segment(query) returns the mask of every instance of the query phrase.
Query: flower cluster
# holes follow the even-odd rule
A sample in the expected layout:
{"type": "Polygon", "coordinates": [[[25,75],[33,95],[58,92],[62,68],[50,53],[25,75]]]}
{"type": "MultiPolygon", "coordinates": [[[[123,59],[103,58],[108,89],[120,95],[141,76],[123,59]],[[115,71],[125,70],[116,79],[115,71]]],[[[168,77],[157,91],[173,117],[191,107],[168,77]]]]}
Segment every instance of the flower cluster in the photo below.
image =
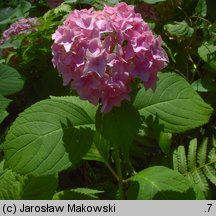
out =
{"type": "Polygon", "coordinates": [[[10,27],[4,31],[0,40],[0,45],[4,43],[8,40],[13,36],[29,33],[37,30],[37,29],[32,27],[40,25],[40,24],[41,23],[37,22],[37,18],[23,18],[19,20],[10,25],[10,27]]]}
{"type": "Polygon", "coordinates": [[[54,66],[56,67],[63,78],[64,85],[70,84],[72,88],[77,91],[81,99],[85,99],[96,105],[100,102],[102,105],[101,112],[109,112],[113,106],[120,106],[122,100],[130,100],[129,94],[131,90],[130,85],[136,76],[140,78],[146,88],[154,87],[157,79],[157,72],[166,66],[168,61],[167,55],[161,46],[162,41],[160,37],[155,37],[147,24],[143,20],[140,14],[134,12],[134,7],[125,3],[118,3],[115,7],[105,6],[102,11],[95,11],[92,9],[75,10],[69,14],[63,25],[58,27],[57,31],[51,36],[54,41],[52,48],[53,57],[52,61],[54,66]]]}

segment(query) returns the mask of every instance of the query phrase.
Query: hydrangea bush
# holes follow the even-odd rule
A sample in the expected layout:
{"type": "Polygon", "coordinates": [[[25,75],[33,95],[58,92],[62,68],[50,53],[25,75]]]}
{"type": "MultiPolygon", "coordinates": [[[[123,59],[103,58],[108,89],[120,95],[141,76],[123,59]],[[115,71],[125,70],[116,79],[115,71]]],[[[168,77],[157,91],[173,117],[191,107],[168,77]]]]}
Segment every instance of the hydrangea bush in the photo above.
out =
{"type": "Polygon", "coordinates": [[[115,0],[89,0],[41,1],[12,0],[0,2],[0,133],[0,199],[40,199],[44,200],[55,199],[145,199],[215,199],[216,147],[215,83],[216,77],[216,43],[215,13],[216,1],[208,0],[192,0],[188,1],[176,0],[121,1],[115,0]]]}
{"type": "Polygon", "coordinates": [[[76,90],[82,99],[84,99],[96,105],[100,102],[102,103],[102,112],[109,112],[113,106],[120,106],[122,100],[130,100],[129,94],[131,90],[130,86],[136,77],[140,78],[146,88],[154,88],[157,80],[157,73],[167,65],[168,58],[162,47],[162,41],[160,37],[156,37],[140,15],[134,11],[134,7],[125,3],[118,3],[115,7],[105,6],[102,11],[96,11],[93,9],[74,10],[52,36],[54,43],[52,46],[53,57],[52,61],[55,66],[63,77],[64,84],[70,84],[72,88],[76,90]]]}

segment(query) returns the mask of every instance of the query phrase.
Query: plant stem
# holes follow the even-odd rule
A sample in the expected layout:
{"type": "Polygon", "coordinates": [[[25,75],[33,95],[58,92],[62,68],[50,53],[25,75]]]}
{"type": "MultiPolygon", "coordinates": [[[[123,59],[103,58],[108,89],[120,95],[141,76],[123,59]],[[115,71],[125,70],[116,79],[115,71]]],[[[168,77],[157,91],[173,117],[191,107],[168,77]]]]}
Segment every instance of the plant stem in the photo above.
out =
{"type": "Polygon", "coordinates": [[[113,170],[113,169],[108,162],[107,164],[106,162],[106,165],[110,171],[116,179],[118,182],[119,180],[118,174],[114,171],[116,170],[113,170]]]}
{"type": "Polygon", "coordinates": [[[115,160],[116,168],[118,176],[119,189],[120,195],[120,199],[123,200],[125,199],[125,196],[123,186],[123,179],[121,165],[121,161],[119,153],[119,149],[117,148],[115,151],[115,160]]]}

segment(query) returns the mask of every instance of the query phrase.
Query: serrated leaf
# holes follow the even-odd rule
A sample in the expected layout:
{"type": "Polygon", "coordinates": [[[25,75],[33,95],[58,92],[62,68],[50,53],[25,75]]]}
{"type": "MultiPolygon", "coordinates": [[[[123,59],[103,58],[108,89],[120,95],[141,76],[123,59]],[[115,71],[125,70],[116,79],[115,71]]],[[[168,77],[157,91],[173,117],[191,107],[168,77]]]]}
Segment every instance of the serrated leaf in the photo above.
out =
{"type": "Polygon", "coordinates": [[[197,158],[197,162],[199,165],[200,166],[204,165],[206,161],[207,157],[207,150],[208,140],[209,139],[205,138],[202,143],[198,150],[197,158]]]}
{"type": "Polygon", "coordinates": [[[19,73],[15,69],[11,67],[6,65],[0,64],[0,94],[5,96],[13,94],[21,90],[23,86],[24,83],[19,73]]]}
{"type": "Polygon", "coordinates": [[[188,25],[186,21],[182,20],[184,21],[178,22],[177,21],[172,24],[166,24],[164,27],[165,30],[172,36],[173,36],[177,37],[182,38],[186,37],[187,38],[192,36],[194,32],[194,29],[188,25]]]}
{"type": "Polygon", "coordinates": [[[202,171],[201,169],[195,169],[191,174],[191,175],[193,179],[193,183],[195,188],[197,187],[197,190],[201,190],[202,192],[206,192],[208,189],[208,183],[205,176],[202,171]]]}
{"type": "Polygon", "coordinates": [[[63,130],[62,125],[67,125],[67,119],[71,122],[75,128],[83,127],[84,128],[90,128],[94,130],[94,122],[88,114],[88,110],[83,109],[77,102],[77,104],[60,99],[54,98],[56,99],[49,99],[41,101],[33,105],[20,114],[19,116],[13,124],[7,134],[5,143],[3,143],[3,148],[6,160],[5,165],[22,174],[45,175],[53,174],[67,168],[72,165],[69,155],[64,145],[63,139],[63,130]]]}
{"type": "Polygon", "coordinates": [[[98,199],[98,194],[103,193],[103,191],[97,190],[86,188],[75,188],[77,189],[73,189],[59,192],[54,195],[53,200],[93,200],[98,199]]]}
{"type": "Polygon", "coordinates": [[[199,55],[202,59],[202,60],[206,62],[210,68],[212,68],[215,72],[216,70],[216,45],[213,44],[208,42],[204,42],[198,49],[198,53],[199,55]]]}
{"type": "Polygon", "coordinates": [[[57,188],[58,182],[57,175],[49,175],[47,176],[41,176],[37,177],[31,176],[26,177],[23,184],[24,184],[21,194],[20,199],[23,200],[51,200],[57,188]]]}
{"type": "Polygon", "coordinates": [[[178,165],[179,163],[178,170],[179,172],[183,174],[187,172],[187,161],[186,157],[185,148],[184,146],[180,145],[177,150],[178,160],[178,165]]]}
{"type": "Polygon", "coordinates": [[[196,196],[196,200],[202,200],[206,199],[206,194],[202,189],[198,183],[199,182],[195,182],[193,176],[191,175],[187,175],[188,178],[191,183],[191,187],[192,187],[194,191],[196,196]]]}
{"type": "Polygon", "coordinates": [[[3,163],[5,162],[1,162],[0,165],[0,200],[12,200],[19,199],[20,197],[20,193],[22,190],[22,185],[19,181],[18,176],[11,170],[5,169],[4,171],[3,167],[3,163]]]}
{"type": "Polygon", "coordinates": [[[102,135],[96,132],[94,137],[93,144],[88,152],[84,157],[83,159],[88,160],[94,160],[99,161],[105,163],[107,163],[109,158],[110,145],[109,141],[105,139],[102,135]]]}
{"type": "Polygon", "coordinates": [[[183,193],[189,189],[189,183],[185,177],[183,176],[178,172],[162,166],[155,166],[146,169],[138,173],[132,177],[132,181],[138,182],[139,186],[137,193],[137,199],[148,200],[152,199],[157,193],[162,193],[165,191],[170,191],[179,192],[183,193]]]}
{"type": "Polygon", "coordinates": [[[189,145],[188,152],[188,165],[189,171],[193,170],[196,166],[196,162],[197,150],[197,139],[192,139],[194,140],[191,140],[189,145]]]}
{"type": "Polygon", "coordinates": [[[172,156],[173,156],[173,169],[177,171],[179,170],[178,157],[178,153],[177,149],[175,149],[172,156]]]}
{"type": "Polygon", "coordinates": [[[135,135],[138,131],[141,122],[139,114],[135,108],[129,103],[125,102],[123,102],[120,108],[115,107],[108,113],[103,114],[99,111],[97,112],[96,119],[96,127],[98,132],[99,132],[108,140],[113,144],[120,147],[122,151],[125,155],[128,155],[129,150],[130,146],[131,145],[135,135]]]}
{"type": "Polygon", "coordinates": [[[209,153],[208,157],[209,159],[209,163],[215,163],[215,169],[216,167],[216,152],[215,148],[214,149],[213,147],[209,153]]]}
{"type": "Polygon", "coordinates": [[[87,152],[90,148],[93,142],[94,134],[95,132],[90,128],[85,128],[79,127],[81,128],[75,128],[68,120],[67,125],[63,125],[63,139],[64,145],[66,150],[69,155],[70,162],[74,165],[78,163],[87,152]]]}
{"type": "Polygon", "coordinates": [[[210,116],[212,112],[212,108],[207,104],[203,100],[191,87],[189,83],[180,76],[174,73],[163,73],[159,75],[159,80],[157,83],[157,87],[155,91],[150,90],[146,90],[143,88],[139,91],[135,99],[134,104],[135,108],[139,111],[140,115],[147,118],[149,115],[158,116],[160,124],[163,124],[165,132],[178,133],[200,126],[208,122],[210,116]]]}
{"type": "Polygon", "coordinates": [[[216,173],[215,169],[211,166],[209,165],[205,165],[207,166],[204,166],[203,170],[207,178],[215,185],[216,185],[216,173]]]}

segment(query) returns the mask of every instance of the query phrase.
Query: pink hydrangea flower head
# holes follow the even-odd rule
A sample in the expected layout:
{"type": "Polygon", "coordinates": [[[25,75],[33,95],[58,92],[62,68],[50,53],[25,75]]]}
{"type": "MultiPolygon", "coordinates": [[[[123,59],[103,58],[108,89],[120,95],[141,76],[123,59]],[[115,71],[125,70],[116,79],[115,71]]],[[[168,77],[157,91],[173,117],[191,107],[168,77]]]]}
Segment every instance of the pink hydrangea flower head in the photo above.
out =
{"type": "Polygon", "coordinates": [[[157,72],[164,68],[167,64],[168,58],[161,45],[161,38],[154,35],[145,21],[144,21],[139,13],[135,13],[134,6],[123,3],[118,3],[115,7],[107,6],[101,11],[96,11],[92,8],[72,11],[63,23],[52,36],[54,42],[52,46],[53,57],[52,62],[62,76],[65,85],[70,84],[72,88],[76,90],[82,99],[84,99],[96,105],[100,102],[102,105],[101,112],[109,112],[115,106],[120,106],[123,100],[130,100],[129,94],[131,90],[130,86],[136,76],[143,82],[145,88],[154,88],[157,80],[157,72]]]}
{"type": "Polygon", "coordinates": [[[32,32],[37,31],[37,29],[33,27],[40,25],[40,23],[38,22],[36,17],[32,18],[23,18],[15,22],[9,26],[9,28],[4,31],[0,40],[0,44],[2,44],[6,42],[8,40],[13,36],[24,34],[32,32]]]}

